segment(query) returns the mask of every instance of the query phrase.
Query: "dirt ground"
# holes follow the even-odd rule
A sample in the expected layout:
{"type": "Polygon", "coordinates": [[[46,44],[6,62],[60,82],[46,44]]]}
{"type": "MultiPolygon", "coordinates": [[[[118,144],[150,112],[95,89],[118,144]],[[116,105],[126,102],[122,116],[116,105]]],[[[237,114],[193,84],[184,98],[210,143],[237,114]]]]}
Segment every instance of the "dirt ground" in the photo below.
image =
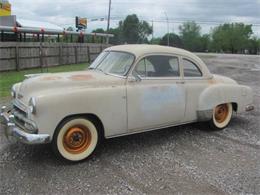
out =
{"type": "MultiPolygon", "coordinates": [[[[199,54],[208,65],[211,72],[231,77],[239,82],[252,87],[254,91],[254,100],[255,110],[249,113],[235,115],[229,127],[219,132],[212,132],[198,124],[187,125],[107,140],[103,143],[92,158],[79,164],[68,164],[56,159],[49,145],[29,146],[18,143],[9,143],[5,138],[0,126],[0,194],[89,194],[172,194],[178,192],[186,194],[260,194],[260,56],[199,54]]],[[[7,100],[1,100],[0,104],[3,105],[7,100]]]]}

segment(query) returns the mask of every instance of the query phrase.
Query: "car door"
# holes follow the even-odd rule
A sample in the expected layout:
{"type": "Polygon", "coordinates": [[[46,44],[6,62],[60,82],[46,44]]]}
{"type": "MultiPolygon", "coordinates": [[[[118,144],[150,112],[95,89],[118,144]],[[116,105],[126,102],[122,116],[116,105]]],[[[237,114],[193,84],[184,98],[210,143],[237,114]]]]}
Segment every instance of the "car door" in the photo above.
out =
{"type": "Polygon", "coordinates": [[[187,122],[192,122],[197,120],[197,111],[199,99],[200,95],[205,88],[209,86],[209,80],[205,78],[198,62],[194,61],[194,60],[187,57],[182,57],[180,62],[181,62],[183,77],[185,84],[184,86],[186,90],[186,107],[184,120],[187,122]]]}
{"type": "Polygon", "coordinates": [[[149,55],[144,57],[137,62],[132,71],[132,75],[137,75],[142,79],[133,79],[133,76],[129,76],[127,83],[127,95],[128,129],[130,132],[135,131],[155,128],[181,123],[184,116],[185,108],[185,92],[184,83],[180,73],[179,58],[178,56],[157,54],[159,55],[149,55]]]}

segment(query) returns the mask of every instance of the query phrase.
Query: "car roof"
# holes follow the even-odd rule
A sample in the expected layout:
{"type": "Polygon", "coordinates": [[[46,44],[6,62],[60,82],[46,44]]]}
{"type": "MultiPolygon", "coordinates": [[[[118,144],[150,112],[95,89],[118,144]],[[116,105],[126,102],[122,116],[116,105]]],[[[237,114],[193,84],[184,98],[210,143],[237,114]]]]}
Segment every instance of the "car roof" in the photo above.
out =
{"type": "Polygon", "coordinates": [[[148,54],[157,53],[162,53],[173,54],[183,56],[191,59],[195,61],[199,66],[205,78],[206,77],[210,77],[212,76],[209,71],[205,64],[199,57],[192,53],[186,50],[174,47],[164,46],[157,45],[139,44],[127,44],[123,45],[119,45],[110,47],[104,50],[107,51],[121,51],[131,53],[133,54],[138,58],[148,54]]]}

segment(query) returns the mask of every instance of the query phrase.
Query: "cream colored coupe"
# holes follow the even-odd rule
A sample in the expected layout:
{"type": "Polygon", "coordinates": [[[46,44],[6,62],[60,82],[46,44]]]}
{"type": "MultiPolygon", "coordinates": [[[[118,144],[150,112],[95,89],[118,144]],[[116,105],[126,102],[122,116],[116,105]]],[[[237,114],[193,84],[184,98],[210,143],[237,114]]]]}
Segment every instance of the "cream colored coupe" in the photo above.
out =
{"type": "Polygon", "coordinates": [[[199,121],[209,121],[210,128],[217,129],[223,129],[229,124],[233,112],[249,111],[253,109],[252,100],[252,90],[246,86],[239,85],[232,79],[222,76],[211,74],[206,66],[200,58],[190,52],[180,49],[169,47],[150,45],[124,45],[111,47],[103,51],[90,66],[88,70],[79,72],[32,75],[27,75],[27,79],[20,83],[15,84],[12,89],[12,108],[2,107],[1,117],[6,126],[5,130],[8,137],[14,137],[23,143],[34,144],[51,143],[56,154],[70,161],[80,161],[91,155],[102,138],[109,138],[137,133],[199,121]]]}

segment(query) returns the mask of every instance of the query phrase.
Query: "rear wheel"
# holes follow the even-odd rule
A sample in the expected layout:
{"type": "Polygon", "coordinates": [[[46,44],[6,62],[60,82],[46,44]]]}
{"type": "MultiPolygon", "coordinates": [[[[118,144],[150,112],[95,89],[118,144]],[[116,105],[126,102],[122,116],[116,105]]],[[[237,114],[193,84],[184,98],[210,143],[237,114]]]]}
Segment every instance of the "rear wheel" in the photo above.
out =
{"type": "Polygon", "coordinates": [[[96,127],[94,122],[86,118],[72,118],[64,121],[60,124],[55,133],[53,139],[52,143],[54,152],[59,156],[69,161],[74,161],[74,162],[83,160],[90,156],[94,151],[97,146],[99,139],[98,129],[96,127]]]}
{"type": "Polygon", "coordinates": [[[224,103],[226,104],[221,104],[217,106],[213,109],[213,113],[212,118],[210,122],[210,126],[215,130],[221,130],[228,126],[231,120],[233,111],[232,104],[230,103],[224,103]]]}

